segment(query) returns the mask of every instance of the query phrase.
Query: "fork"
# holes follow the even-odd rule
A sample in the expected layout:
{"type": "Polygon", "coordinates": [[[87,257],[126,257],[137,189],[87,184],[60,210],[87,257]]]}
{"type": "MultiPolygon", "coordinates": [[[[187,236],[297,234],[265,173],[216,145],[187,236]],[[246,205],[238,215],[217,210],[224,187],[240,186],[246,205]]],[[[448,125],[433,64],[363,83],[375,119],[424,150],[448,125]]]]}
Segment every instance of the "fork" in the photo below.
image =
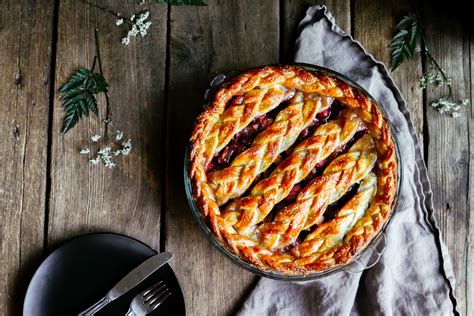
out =
{"type": "Polygon", "coordinates": [[[126,316],[138,316],[147,315],[152,312],[166,300],[171,294],[165,283],[163,281],[159,281],[148,288],[136,296],[132,301],[129,309],[126,316]]]}

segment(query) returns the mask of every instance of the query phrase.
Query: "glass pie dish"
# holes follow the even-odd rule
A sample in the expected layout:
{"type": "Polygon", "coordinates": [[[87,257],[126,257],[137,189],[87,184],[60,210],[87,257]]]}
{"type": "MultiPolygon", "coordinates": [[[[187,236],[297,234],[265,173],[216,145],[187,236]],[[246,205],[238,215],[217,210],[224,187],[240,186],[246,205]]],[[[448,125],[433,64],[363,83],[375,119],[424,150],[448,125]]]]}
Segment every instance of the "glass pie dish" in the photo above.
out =
{"type": "MultiPolygon", "coordinates": [[[[263,269],[243,258],[230,249],[228,245],[223,242],[217,237],[215,232],[210,228],[209,222],[200,209],[193,193],[192,181],[189,175],[191,166],[190,157],[190,146],[186,149],[184,164],[184,181],[187,198],[191,208],[193,216],[200,227],[216,248],[237,265],[245,269],[258,275],[274,279],[299,281],[316,279],[341,271],[356,273],[371,267],[377,263],[381,256],[385,248],[385,231],[392,218],[397,206],[397,201],[401,180],[401,160],[399,156],[398,143],[395,135],[391,135],[394,146],[397,164],[396,187],[395,198],[391,212],[388,219],[384,221],[382,228],[379,231],[368,243],[363,249],[353,256],[344,264],[329,268],[322,271],[295,273],[290,274],[270,269],[263,269]]],[[[316,72],[320,74],[326,74],[360,91],[372,102],[377,103],[366,91],[353,81],[342,75],[331,70],[313,65],[301,64],[294,64],[289,67],[295,66],[310,72],[316,72]]],[[[204,101],[204,105],[209,105],[215,94],[223,84],[229,82],[239,72],[235,72],[227,75],[219,75],[212,80],[209,90],[205,92],[204,101]]],[[[388,117],[380,106],[379,107],[384,117],[388,117]]]]}

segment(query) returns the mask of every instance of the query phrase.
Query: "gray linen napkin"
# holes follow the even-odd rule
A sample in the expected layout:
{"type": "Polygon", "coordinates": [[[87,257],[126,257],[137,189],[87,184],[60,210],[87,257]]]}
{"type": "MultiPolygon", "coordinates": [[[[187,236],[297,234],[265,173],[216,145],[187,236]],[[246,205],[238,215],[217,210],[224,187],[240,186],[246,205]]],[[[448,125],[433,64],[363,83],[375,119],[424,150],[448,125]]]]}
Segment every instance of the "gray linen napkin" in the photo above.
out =
{"type": "Polygon", "coordinates": [[[385,66],[366,52],[359,42],[355,41],[335,24],[334,19],[325,6],[313,6],[308,9],[306,16],[299,25],[299,36],[296,43],[295,61],[318,65],[333,69],[345,75],[358,83],[367,90],[384,108],[400,142],[400,154],[403,161],[403,178],[398,206],[393,219],[386,232],[386,248],[379,262],[373,267],[361,273],[340,272],[319,280],[308,282],[286,282],[262,278],[243,305],[239,315],[357,315],[361,314],[378,315],[445,315],[456,314],[456,300],[453,293],[454,275],[450,259],[433,215],[432,193],[415,131],[405,102],[389,75],[385,66]]]}

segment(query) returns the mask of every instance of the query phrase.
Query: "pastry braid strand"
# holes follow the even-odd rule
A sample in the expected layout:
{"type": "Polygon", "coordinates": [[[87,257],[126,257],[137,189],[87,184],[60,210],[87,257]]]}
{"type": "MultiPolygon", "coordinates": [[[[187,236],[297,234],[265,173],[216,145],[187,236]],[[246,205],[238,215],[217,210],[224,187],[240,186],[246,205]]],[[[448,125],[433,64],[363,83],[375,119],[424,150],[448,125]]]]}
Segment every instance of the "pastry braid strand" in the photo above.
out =
{"type": "Polygon", "coordinates": [[[205,146],[210,149],[205,153],[205,160],[207,166],[214,154],[218,152],[228,144],[234,135],[244,128],[256,117],[265,114],[278,106],[286,97],[291,96],[283,86],[269,89],[259,89],[251,90],[241,97],[235,99],[219,118],[219,121],[214,125],[205,141],[205,146]]]}
{"type": "Polygon", "coordinates": [[[302,264],[308,269],[321,269],[338,264],[345,264],[371,241],[375,238],[382,228],[385,222],[382,214],[390,211],[390,206],[382,202],[379,194],[372,202],[365,214],[347,234],[344,238],[343,243],[316,257],[316,261],[311,255],[306,258],[296,260],[295,263],[302,264]]]}
{"type": "Polygon", "coordinates": [[[261,225],[260,230],[262,237],[262,244],[269,249],[280,249],[289,245],[296,241],[296,239],[302,230],[306,229],[317,223],[321,218],[328,205],[335,202],[346,193],[349,187],[365,178],[372,169],[377,158],[372,139],[370,135],[365,135],[353,145],[347,153],[340,156],[330,163],[321,176],[311,181],[299,194],[295,202],[289,205],[277,213],[273,222],[261,225]]]}
{"type": "Polygon", "coordinates": [[[356,194],[337,212],[334,219],[320,225],[306,237],[304,241],[296,247],[292,249],[292,253],[298,257],[306,257],[308,258],[298,259],[300,263],[313,261],[319,257],[322,253],[326,252],[338,244],[342,242],[345,235],[349,230],[353,228],[356,223],[364,214],[375,194],[377,184],[375,175],[369,174],[361,183],[356,194]]]}
{"type": "Polygon", "coordinates": [[[225,203],[229,200],[240,196],[246,191],[258,174],[264,171],[273,163],[280,153],[286,150],[294,143],[300,132],[308,126],[318,113],[326,109],[331,103],[333,99],[323,98],[317,95],[309,94],[305,96],[301,93],[297,93],[291,101],[291,103],[278,114],[274,122],[257,135],[251,147],[240,154],[231,162],[230,166],[223,169],[211,172],[207,175],[210,186],[213,189],[217,204],[221,205],[225,203]]]}

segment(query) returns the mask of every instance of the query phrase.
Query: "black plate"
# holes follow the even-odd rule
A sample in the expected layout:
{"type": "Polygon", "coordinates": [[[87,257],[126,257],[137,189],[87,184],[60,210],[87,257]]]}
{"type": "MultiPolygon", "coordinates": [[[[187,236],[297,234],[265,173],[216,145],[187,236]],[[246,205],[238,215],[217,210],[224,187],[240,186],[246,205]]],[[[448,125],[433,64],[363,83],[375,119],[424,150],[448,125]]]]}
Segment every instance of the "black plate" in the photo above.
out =
{"type": "MultiPolygon", "coordinates": [[[[125,236],[108,233],[97,233],[81,236],[73,239],[60,246],[45,259],[34,275],[30,283],[26,294],[23,311],[24,316],[61,315],[76,315],[100,299],[124,276],[149,257],[156,254],[154,250],[139,241],[125,236]]],[[[184,299],[178,282],[170,266],[166,264],[144,282],[103,309],[98,315],[124,315],[133,297],[158,280],[164,281],[168,286],[172,294],[152,315],[185,315],[185,308],[184,299]]]]}

